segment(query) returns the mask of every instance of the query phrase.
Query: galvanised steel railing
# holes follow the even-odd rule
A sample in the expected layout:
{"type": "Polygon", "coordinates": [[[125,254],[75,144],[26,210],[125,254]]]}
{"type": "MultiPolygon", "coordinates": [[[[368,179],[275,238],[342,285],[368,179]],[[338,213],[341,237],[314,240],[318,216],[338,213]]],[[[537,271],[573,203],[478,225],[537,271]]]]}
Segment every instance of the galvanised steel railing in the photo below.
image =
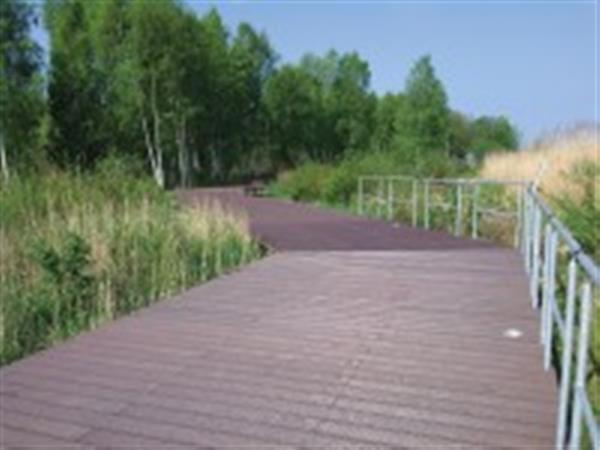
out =
{"type": "MultiPolygon", "coordinates": [[[[360,176],[358,182],[358,194],[357,205],[359,214],[394,220],[409,221],[414,226],[421,226],[427,229],[434,228],[441,218],[448,231],[459,237],[467,233],[474,238],[479,238],[481,221],[491,218],[510,224],[513,229],[511,239],[516,247],[520,239],[522,194],[525,184],[520,182],[497,182],[492,180],[472,179],[419,179],[407,176],[360,176]],[[510,186],[512,197],[506,206],[493,199],[493,189],[497,191],[499,186],[510,186]]],[[[501,191],[500,196],[506,200],[506,191],[501,191]]]]}
{"type": "MultiPolygon", "coordinates": [[[[409,205],[412,226],[435,227],[435,215],[442,219],[442,226],[457,236],[464,236],[489,238],[481,227],[484,218],[496,220],[495,227],[511,222],[511,243],[520,250],[528,277],[532,306],[540,311],[540,340],[543,351],[543,363],[545,370],[550,370],[554,362],[560,381],[558,396],[555,448],[575,450],[589,445],[593,449],[600,449],[600,424],[594,413],[587,389],[588,362],[591,343],[598,342],[600,329],[592,327],[593,318],[600,318],[597,294],[600,281],[600,267],[584,253],[581,246],[538,194],[535,186],[529,183],[476,179],[420,179],[404,176],[370,176],[360,177],[358,181],[358,212],[362,215],[372,215],[393,220],[407,218],[395,213],[398,205],[409,205]],[[411,188],[398,189],[394,187],[399,182],[411,188]],[[566,286],[560,287],[562,276],[566,276],[566,286]]],[[[507,234],[503,233],[503,242],[507,243],[507,234]]]]}
{"type": "Polygon", "coordinates": [[[359,191],[358,206],[360,215],[368,214],[380,217],[384,216],[389,220],[393,220],[399,207],[407,205],[410,209],[411,222],[413,226],[417,226],[418,182],[417,178],[406,176],[363,176],[359,178],[359,191]],[[410,190],[407,196],[405,189],[410,190]],[[374,189],[375,194],[371,193],[374,189]]]}

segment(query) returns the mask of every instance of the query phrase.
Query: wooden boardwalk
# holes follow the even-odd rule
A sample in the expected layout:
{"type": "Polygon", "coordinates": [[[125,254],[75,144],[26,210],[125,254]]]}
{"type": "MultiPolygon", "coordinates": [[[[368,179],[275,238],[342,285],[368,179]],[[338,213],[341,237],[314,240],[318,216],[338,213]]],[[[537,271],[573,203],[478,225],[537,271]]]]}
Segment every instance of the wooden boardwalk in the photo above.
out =
{"type": "MultiPolygon", "coordinates": [[[[518,256],[513,251],[451,237],[266,199],[247,199],[234,192],[210,194],[249,212],[253,231],[279,251],[235,273],[227,275],[2,369],[0,400],[2,443],[7,448],[115,448],[284,447],[473,448],[492,447],[551,448],[554,430],[555,390],[553,375],[543,372],[534,312],[530,310],[526,282],[518,256]],[[516,340],[504,336],[505,330],[515,328],[523,334],[516,340]]],[[[207,195],[198,191],[181,194],[189,203],[207,195]]]]}

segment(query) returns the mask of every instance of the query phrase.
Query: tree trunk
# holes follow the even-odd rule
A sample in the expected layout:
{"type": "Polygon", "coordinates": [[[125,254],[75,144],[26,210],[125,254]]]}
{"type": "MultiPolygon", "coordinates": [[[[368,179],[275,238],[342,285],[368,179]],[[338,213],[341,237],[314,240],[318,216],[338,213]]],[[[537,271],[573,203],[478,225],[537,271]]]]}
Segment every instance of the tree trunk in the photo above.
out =
{"type": "Polygon", "coordinates": [[[221,170],[221,161],[219,160],[219,156],[217,148],[218,148],[219,144],[218,140],[213,142],[210,146],[211,166],[211,178],[215,179],[220,176],[221,170]]]}
{"type": "Polygon", "coordinates": [[[178,158],[180,177],[180,183],[182,187],[188,187],[191,185],[190,180],[190,161],[188,149],[186,143],[186,120],[185,115],[182,115],[177,130],[176,135],[178,150],[178,158]]]}
{"type": "Polygon", "coordinates": [[[153,132],[151,136],[147,119],[148,118],[143,117],[142,122],[147,150],[152,169],[153,175],[157,183],[161,188],[165,188],[165,179],[163,161],[163,154],[160,139],[160,116],[156,102],[156,82],[154,74],[152,78],[150,98],[152,112],[153,132]]]}
{"type": "Polygon", "coordinates": [[[4,133],[0,133],[0,168],[4,181],[7,182],[9,181],[10,175],[7,158],[5,142],[4,133]]]}
{"type": "Polygon", "coordinates": [[[153,144],[146,118],[144,117],[142,120],[142,126],[144,134],[145,142],[147,150],[148,158],[150,162],[152,173],[155,180],[160,187],[164,187],[164,174],[162,170],[162,154],[159,158],[153,144]]]}
{"type": "Polygon", "coordinates": [[[200,157],[197,150],[192,153],[192,167],[194,171],[196,173],[202,169],[202,164],[200,160],[200,157]]]}

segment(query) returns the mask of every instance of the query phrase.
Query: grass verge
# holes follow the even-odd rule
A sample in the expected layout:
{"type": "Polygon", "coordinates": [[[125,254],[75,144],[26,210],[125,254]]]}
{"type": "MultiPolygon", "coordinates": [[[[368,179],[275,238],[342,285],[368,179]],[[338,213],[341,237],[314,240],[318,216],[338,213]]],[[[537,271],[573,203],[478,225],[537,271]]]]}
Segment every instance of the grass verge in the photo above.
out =
{"type": "Polygon", "coordinates": [[[246,219],[213,204],[191,209],[179,209],[171,195],[156,188],[150,180],[134,178],[124,170],[110,168],[91,175],[79,176],[61,173],[16,180],[0,188],[0,307],[0,361],[3,365],[114,318],[150,304],[199,282],[205,281],[258,257],[260,253],[259,245],[250,237],[246,219]]]}

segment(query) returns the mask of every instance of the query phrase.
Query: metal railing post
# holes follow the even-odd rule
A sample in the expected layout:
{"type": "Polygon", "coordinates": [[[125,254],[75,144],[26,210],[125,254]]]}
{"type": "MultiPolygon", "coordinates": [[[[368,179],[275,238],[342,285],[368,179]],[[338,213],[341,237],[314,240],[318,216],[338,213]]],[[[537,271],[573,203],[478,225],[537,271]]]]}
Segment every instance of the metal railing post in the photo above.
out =
{"type": "Polygon", "coordinates": [[[384,199],[384,182],[383,178],[379,178],[378,182],[377,195],[377,217],[380,218],[382,217],[382,207],[384,199]]]}
{"type": "Polygon", "coordinates": [[[430,229],[441,224],[456,235],[461,236],[463,231],[475,239],[486,234],[485,227],[480,229],[487,214],[496,214],[503,220],[515,221],[514,244],[519,250],[528,276],[532,307],[540,310],[540,324],[539,337],[542,348],[544,369],[549,370],[555,356],[560,377],[556,413],[555,444],[557,450],[568,446],[571,450],[577,449],[589,440],[593,448],[600,448],[600,425],[586,388],[589,342],[592,337],[592,308],[595,307],[592,289],[600,285],[600,268],[583,250],[572,234],[558,218],[531,184],[493,180],[435,179],[419,179],[401,176],[360,176],[358,182],[358,210],[360,215],[377,215],[393,219],[400,204],[403,212],[411,207],[412,225],[430,229]],[[485,203],[484,189],[488,184],[508,186],[507,194],[516,194],[515,205],[510,197],[509,208],[502,204],[496,209],[485,203]],[[564,306],[562,302],[562,285],[558,277],[562,272],[563,249],[568,251],[567,275],[564,306]],[[451,210],[456,208],[456,216],[452,219],[451,210]],[[442,212],[441,218],[436,215],[438,209],[442,212]],[[377,210],[372,209],[375,201],[377,210]]]}
{"type": "Polygon", "coordinates": [[[539,304],[539,283],[540,261],[542,214],[540,207],[533,204],[533,230],[532,269],[531,282],[530,286],[532,299],[532,304],[533,308],[538,308],[539,304]]]}
{"type": "Polygon", "coordinates": [[[456,186],[456,206],[455,229],[455,234],[457,237],[461,235],[462,227],[462,194],[463,186],[460,182],[456,186]]]}
{"type": "Polygon", "coordinates": [[[558,233],[552,228],[549,246],[550,246],[549,261],[549,269],[547,285],[548,291],[546,301],[546,343],[544,351],[544,369],[549,371],[551,364],[553,341],[554,310],[556,307],[556,292],[556,266],[558,247],[558,233]]]}
{"type": "Polygon", "coordinates": [[[430,193],[430,189],[429,182],[428,180],[424,180],[424,225],[425,229],[429,229],[430,227],[430,222],[429,207],[430,197],[429,199],[430,193]]]}
{"type": "Polygon", "coordinates": [[[362,176],[359,176],[358,183],[358,196],[357,200],[358,204],[357,206],[358,210],[358,213],[361,217],[364,213],[364,209],[363,204],[364,198],[364,185],[363,187],[364,180],[362,176]]]}
{"type": "Polygon", "coordinates": [[[522,187],[518,186],[515,191],[516,199],[516,218],[514,234],[514,247],[519,249],[521,245],[522,225],[523,224],[522,217],[523,204],[522,203],[523,199],[522,194],[522,187]]]}
{"type": "Polygon", "coordinates": [[[571,369],[575,305],[577,278],[577,264],[575,258],[571,258],[568,267],[565,328],[565,333],[563,339],[563,346],[560,371],[559,404],[558,406],[557,425],[555,444],[557,450],[561,450],[565,443],[566,433],[567,411],[569,400],[569,389],[571,382],[571,369]]]}
{"type": "Polygon", "coordinates": [[[541,318],[540,335],[540,342],[545,349],[547,326],[546,326],[548,302],[549,284],[548,284],[550,269],[550,242],[552,238],[551,235],[552,231],[550,223],[547,223],[545,227],[544,236],[543,268],[542,279],[542,288],[541,311],[540,320],[541,318]]]}
{"type": "Polygon", "coordinates": [[[476,184],[473,191],[472,217],[471,231],[471,235],[473,239],[478,239],[478,217],[479,213],[478,209],[479,197],[479,193],[480,185],[476,184]]]}
{"type": "Polygon", "coordinates": [[[528,190],[524,190],[523,193],[525,206],[524,211],[524,221],[522,243],[522,252],[524,256],[526,274],[531,274],[532,235],[533,233],[533,209],[531,203],[532,199],[528,194],[528,190]]]}
{"type": "Polygon", "coordinates": [[[585,282],[582,287],[580,319],[579,328],[579,336],[577,342],[577,362],[573,395],[574,399],[572,413],[570,450],[578,450],[581,439],[582,405],[580,395],[581,392],[585,392],[588,349],[589,331],[591,315],[591,286],[589,282],[585,282]]]}
{"type": "Polygon", "coordinates": [[[418,184],[416,179],[412,180],[412,223],[413,227],[417,227],[418,225],[418,184]]]}
{"type": "Polygon", "coordinates": [[[388,208],[387,214],[390,221],[393,219],[394,211],[394,195],[395,195],[393,187],[393,181],[392,177],[387,179],[388,190],[387,194],[388,194],[387,204],[388,208]]]}

